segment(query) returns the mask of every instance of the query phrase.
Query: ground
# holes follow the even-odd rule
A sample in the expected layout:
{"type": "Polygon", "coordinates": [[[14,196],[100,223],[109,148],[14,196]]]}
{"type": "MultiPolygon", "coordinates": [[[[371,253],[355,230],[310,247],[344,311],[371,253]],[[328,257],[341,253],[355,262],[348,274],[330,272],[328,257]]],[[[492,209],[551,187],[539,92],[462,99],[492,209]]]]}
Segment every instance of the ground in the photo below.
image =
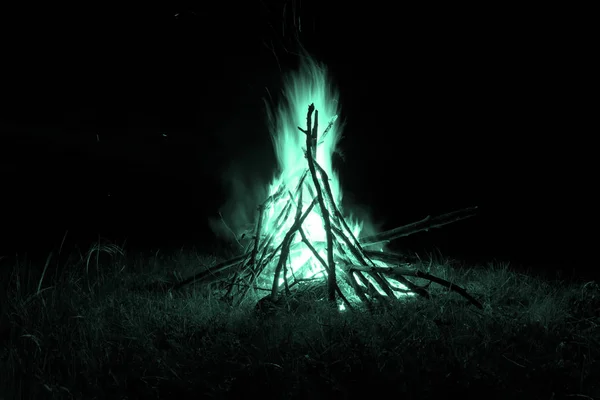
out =
{"type": "Polygon", "coordinates": [[[256,297],[235,308],[219,300],[219,289],[196,286],[173,292],[167,283],[207,267],[229,255],[204,253],[191,249],[168,253],[122,254],[115,250],[110,254],[106,251],[53,256],[40,265],[21,259],[0,259],[1,282],[0,351],[0,399],[83,398],[237,398],[250,395],[281,399],[350,399],[387,393],[406,399],[425,399],[456,394],[462,398],[531,399],[600,399],[600,386],[594,376],[600,376],[600,288],[593,282],[551,282],[513,271],[503,265],[485,265],[466,268],[456,261],[437,259],[418,266],[466,288],[485,305],[482,311],[470,305],[460,296],[432,286],[432,299],[406,298],[390,309],[372,313],[365,311],[332,311],[316,292],[302,300],[308,307],[281,308],[271,315],[255,311],[256,297]]]}

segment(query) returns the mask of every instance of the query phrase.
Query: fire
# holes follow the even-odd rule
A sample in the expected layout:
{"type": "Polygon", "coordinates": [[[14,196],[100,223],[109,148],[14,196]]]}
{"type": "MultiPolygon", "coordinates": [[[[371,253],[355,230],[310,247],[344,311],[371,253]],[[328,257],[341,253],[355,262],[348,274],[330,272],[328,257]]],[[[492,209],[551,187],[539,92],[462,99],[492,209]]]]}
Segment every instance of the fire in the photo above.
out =
{"type": "MultiPolygon", "coordinates": [[[[342,127],[338,120],[339,108],[339,94],[329,82],[325,66],[317,63],[313,59],[306,58],[298,71],[289,75],[284,85],[285,101],[281,103],[275,113],[269,114],[271,124],[270,131],[279,167],[278,174],[270,185],[269,195],[273,197],[283,186],[292,191],[298,187],[303,176],[308,170],[306,155],[306,134],[298,129],[298,125],[306,121],[308,104],[313,104],[319,112],[319,125],[315,160],[327,174],[335,204],[340,207],[342,199],[342,193],[337,173],[333,168],[332,158],[342,135],[342,127]]],[[[296,277],[307,278],[325,272],[323,265],[316,260],[311,250],[303,245],[298,245],[302,240],[301,234],[296,234],[291,245],[289,274],[296,277]]],[[[302,226],[305,234],[309,241],[314,244],[319,255],[326,260],[326,234],[320,209],[317,205],[311,211],[302,226]]],[[[275,244],[281,241],[294,222],[294,218],[287,218],[285,224],[275,231],[278,217],[289,201],[289,196],[283,196],[264,212],[264,233],[276,232],[275,244]]],[[[309,190],[309,185],[303,185],[303,197],[306,203],[302,205],[302,214],[306,211],[315,193],[309,190]]],[[[362,227],[360,223],[348,222],[355,237],[359,235],[362,227]]]]}
{"type": "Polygon", "coordinates": [[[326,282],[328,304],[338,304],[339,309],[353,309],[352,301],[357,300],[371,309],[375,302],[387,307],[402,297],[418,294],[423,297],[431,298],[427,288],[410,281],[407,277],[425,279],[459,293],[481,310],[483,306],[463,289],[450,282],[414,268],[410,257],[372,248],[410,234],[435,228],[473,216],[477,207],[467,208],[432,218],[428,216],[417,222],[376,234],[359,237],[362,229],[361,224],[349,222],[340,207],[342,196],[338,175],[333,168],[332,157],[341,137],[341,127],[337,122],[339,107],[338,96],[327,80],[325,67],[307,58],[299,71],[289,77],[285,84],[285,100],[274,114],[270,114],[271,133],[279,168],[278,174],[269,187],[269,196],[259,207],[251,245],[241,255],[213,266],[178,283],[176,289],[197,281],[212,282],[226,279],[224,300],[241,303],[251,289],[271,292],[256,303],[259,309],[273,305],[283,298],[292,295],[291,286],[315,278],[326,282]],[[306,121],[305,128],[298,127],[301,121],[306,121]],[[347,283],[343,289],[340,285],[341,281],[347,283]],[[264,288],[271,282],[271,288],[264,288]]]}
{"type": "Polygon", "coordinates": [[[258,214],[251,243],[241,255],[216,265],[178,283],[177,288],[198,281],[210,282],[227,279],[225,299],[234,300],[240,304],[251,289],[271,292],[258,303],[265,301],[276,302],[280,294],[292,295],[291,287],[309,279],[326,279],[327,297],[332,303],[341,299],[345,308],[352,309],[351,298],[371,307],[375,301],[385,306],[395,300],[416,294],[429,298],[427,288],[410,281],[407,277],[426,279],[458,292],[479,308],[481,304],[454,284],[414,268],[410,256],[384,251],[381,246],[397,238],[438,227],[473,216],[477,207],[472,207],[448,213],[432,218],[428,216],[419,221],[383,232],[360,236],[363,226],[341,210],[342,194],[337,173],[333,168],[332,158],[341,137],[342,128],[338,121],[339,95],[329,83],[325,67],[306,58],[300,69],[288,77],[284,89],[285,99],[274,113],[270,113],[270,131],[278,163],[278,173],[269,187],[269,196],[258,208],[258,214]]]}

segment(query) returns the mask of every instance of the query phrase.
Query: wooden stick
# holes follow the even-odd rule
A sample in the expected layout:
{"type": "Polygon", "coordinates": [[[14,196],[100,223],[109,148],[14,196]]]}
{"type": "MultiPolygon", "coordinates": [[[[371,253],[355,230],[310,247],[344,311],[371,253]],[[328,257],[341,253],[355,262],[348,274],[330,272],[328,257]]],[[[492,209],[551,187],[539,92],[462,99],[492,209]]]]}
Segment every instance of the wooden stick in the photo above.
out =
{"type": "Polygon", "coordinates": [[[391,263],[395,264],[404,263],[411,264],[420,261],[417,257],[397,253],[380,251],[363,250],[363,253],[370,258],[376,260],[381,261],[387,263],[391,263]]]}
{"type": "MultiPolygon", "coordinates": [[[[329,268],[327,264],[307,238],[302,228],[299,228],[303,243],[310,249],[314,256],[320,263],[324,268],[328,275],[328,268],[329,268]]],[[[353,308],[348,300],[339,287],[339,286],[336,282],[336,291],[346,306],[351,310],[353,310],[353,308]]]]}
{"type": "Polygon", "coordinates": [[[330,130],[333,126],[338,117],[336,114],[334,117],[332,117],[328,124],[328,125],[323,133],[319,139],[318,144],[319,145],[323,143],[324,142],[324,138],[326,137],[330,130]]]}
{"type": "Polygon", "coordinates": [[[307,118],[307,129],[304,130],[299,127],[297,128],[306,134],[306,147],[307,149],[306,156],[313,182],[317,195],[318,202],[320,207],[326,235],[327,249],[327,262],[329,266],[328,281],[328,293],[330,301],[335,302],[336,298],[335,287],[337,283],[336,276],[335,263],[333,255],[333,242],[329,212],[324,202],[323,195],[316,172],[313,156],[313,151],[316,157],[316,149],[318,126],[318,111],[315,112],[314,104],[311,104],[308,109],[307,118]],[[313,111],[315,114],[315,121],[311,129],[311,119],[313,111]]]}
{"type": "Polygon", "coordinates": [[[384,232],[369,236],[360,238],[363,247],[391,241],[401,237],[407,236],[422,231],[428,231],[429,229],[438,228],[445,225],[474,216],[477,206],[451,212],[432,218],[429,216],[419,221],[384,232]]]}
{"type": "Polygon", "coordinates": [[[261,252],[261,256],[259,262],[260,265],[267,254],[269,250],[273,240],[282,227],[285,221],[289,216],[290,211],[291,213],[292,202],[288,201],[286,205],[282,210],[278,216],[275,221],[274,227],[271,228],[271,232],[269,233],[260,250],[261,252]]]}
{"type": "Polygon", "coordinates": [[[290,246],[293,237],[297,230],[302,224],[306,218],[310,213],[317,202],[317,199],[313,199],[313,200],[307,209],[304,213],[301,218],[297,219],[293,225],[286,234],[282,243],[281,254],[277,265],[275,270],[272,289],[271,297],[274,301],[277,296],[279,275],[280,275],[283,265],[286,261],[289,254],[290,246]]]}
{"type": "MultiPolygon", "coordinates": [[[[289,287],[287,279],[287,266],[289,255],[289,248],[291,245],[291,239],[287,246],[287,254],[285,259],[282,264],[283,266],[283,276],[284,284],[286,292],[286,295],[289,295],[290,293],[289,287]]],[[[303,203],[302,199],[303,195],[303,191],[301,189],[299,192],[299,197],[297,207],[296,206],[295,225],[299,221],[302,215],[302,207],[303,203]]],[[[293,201],[293,195],[290,193],[291,200],[293,201]]],[[[298,227],[299,230],[301,228],[301,224],[298,227]]],[[[272,293],[274,299],[276,295],[272,293]]],[[[275,280],[274,285],[278,284],[275,280]]],[[[289,238],[293,238],[292,234],[289,238]]],[[[280,257],[280,263],[282,258],[280,257]]]]}
{"type": "Polygon", "coordinates": [[[323,183],[330,201],[332,205],[333,210],[338,219],[341,223],[343,227],[347,231],[349,236],[353,239],[354,243],[360,248],[361,248],[360,244],[358,240],[354,235],[352,231],[347,224],[337,205],[332,193],[331,188],[329,184],[329,179],[327,174],[325,170],[317,163],[315,163],[316,167],[319,169],[322,176],[323,183]]]}
{"type": "Polygon", "coordinates": [[[254,245],[251,257],[250,264],[254,269],[255,263],[260,241],[260,237],[261,233],[263,217],[265,209],[265,205],[260,205],[258,208],[259,215],[258,220],[255,231],[254,245]]]}
{"type": "Polygon", "coordinates": [[[433,275],[416,270],[406,268],[390,267],[368,267],[357,265],[348,266],[351,271],[367,271],[374,270],[378,272],[396,277],[401,276],[412,276],[429,280],[458,293],[467,299],[472,304],[478,308],[483,310],[483,306],[463,288],[445,280],[434,276],[433,275]]]}

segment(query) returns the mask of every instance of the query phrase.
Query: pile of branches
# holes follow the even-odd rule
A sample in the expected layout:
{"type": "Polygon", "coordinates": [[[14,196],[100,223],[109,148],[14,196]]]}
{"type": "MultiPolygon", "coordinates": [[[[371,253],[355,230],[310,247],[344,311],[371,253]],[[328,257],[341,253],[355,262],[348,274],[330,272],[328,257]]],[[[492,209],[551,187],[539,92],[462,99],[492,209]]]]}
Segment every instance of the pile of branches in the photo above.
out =
{"type": "MultiPolygon", "coordinates": [[[[433,217],[429,216],[419,221],[371,236],[356,238],[339,210],[331,190],[327,173],[315,160],[317,144],[318,112],[312,103],[308,108],[306,129],[298,128],[306,135],[306,154],[307,166],[296,187],[290,190],[284,181],[275,193],[258,207],[258,217],[251,246],[241,255],[212,267],[180,282],[176,288],[180,288],[195,282],[207,283],[225,281],[225,298],[240,305],[250,290],[269,290],[270,294],[265,299],[275,303],[280,295],[291,295],[290,288],[305,280],[288,273],[290,253],[297,246],[306,246],[323,269],[326,277],[327,297],[333,303],[340,297],[347,309],[354,309],[338,282],[342,279],[349,284],[357,298],[369,307],[378,302],[388,305],[399,298],[395,292],[413,293],[429,299],[428,285],[434,282],[460,294],[476,307],[482,308],[481,304],[462,288],[443,279],[411,267],[413,259],[400,254],[366,249],[372,246],[387,243],[398,238],[446,225],[473,216],[477,207],[472,207],[433,217]],[[310,242],[303,225],[310,213],[316,211],[321,215],[325,234],[325,243],[310,242]],[[273,230],[263,233],[263,223],[266,211],[283,200],[287,195],[288,199],[275,221],[273,230]],[[427,285],[419,286],[408,278],[420,278],[430,281],[427,285]],[[259,277],[263,282],[265,277],[271,281],[270,288],[259,287],[259,277]],[[288,218],[293,218],[294,222],[283,236],[282,231],[289,222],[288,218]],[[303,193],[309,193],[308,206],[304,207],[303,193]],[[326,258],[322,257],[317,249],[326,249],[326,258]],[[301,241],[293,240],[300,234],[301,241]],[[392,280],[401,285],[391,285],[392,280]],[[284,240],[276,242],[282,235],[284,240]]],[[[322,135],[327,134],[332,125],[332,120],[322,135]]]]}

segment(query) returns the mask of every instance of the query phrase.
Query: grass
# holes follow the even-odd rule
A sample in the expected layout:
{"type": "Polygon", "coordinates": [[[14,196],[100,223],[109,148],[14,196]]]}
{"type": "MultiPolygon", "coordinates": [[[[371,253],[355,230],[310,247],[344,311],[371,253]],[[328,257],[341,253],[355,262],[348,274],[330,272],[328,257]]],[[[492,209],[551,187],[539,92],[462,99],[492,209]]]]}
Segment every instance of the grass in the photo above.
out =
{"type": "Polygon", "coordinates": [[[410,297],[391,309],[374,315],[366,312],[335,313],[320,302],[301,312],[284,311],[267,319],[256,314],[252,300],[235,309],[219,301],[215,291],[200,286],[173,293],[161,285],[216,263],[220,257],[191,250],[130,255],[113,246],[101,243],[84,254],[51,255],[43,262],[3,258],[0,262],[0,399],[69,399],[238,398],[250,396],[281,399],[352,399],[389,393],[393,398],[420,399],[457,396],[476,399],[600,399],[600,287],[594,282],[551,282],[516,272],[503,265],[463,268],[445,259],[422,267],[441,277],[464,286],[484,304],[483,312],[468,305],[460,296],[432,286],[432,300],[410,297]]]}

